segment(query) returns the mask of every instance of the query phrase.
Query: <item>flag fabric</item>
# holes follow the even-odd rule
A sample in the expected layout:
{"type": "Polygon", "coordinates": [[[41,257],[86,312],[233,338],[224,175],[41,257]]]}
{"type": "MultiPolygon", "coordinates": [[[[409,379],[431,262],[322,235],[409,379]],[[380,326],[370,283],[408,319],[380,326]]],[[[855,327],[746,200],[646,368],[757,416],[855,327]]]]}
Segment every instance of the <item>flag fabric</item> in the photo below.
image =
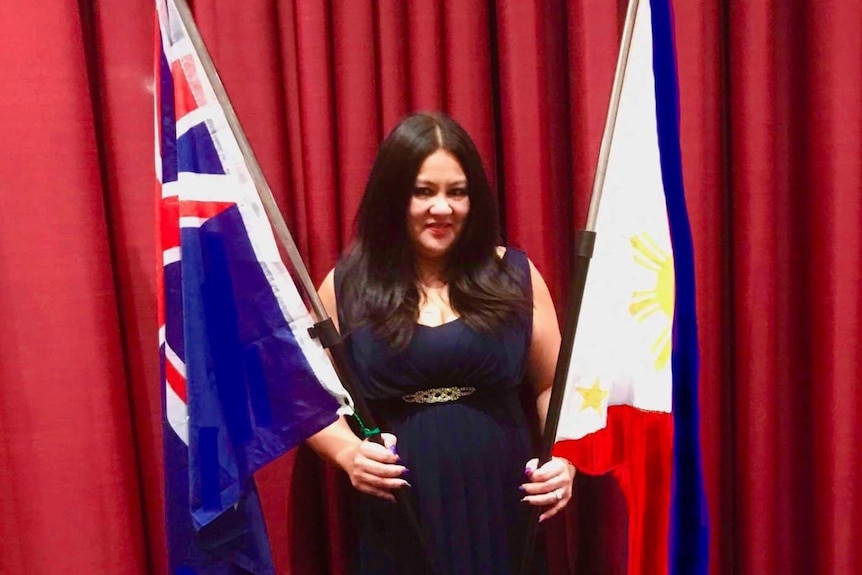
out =
{"type": "Polygon", "coordinates": [[[707,572],[707,520],[699,451],[698,412],[698,349],[694,289],[693,249],[683,189],[679,135],[678,92],[670,0],[640,0],[612,143],[604,190],[596,224],[596,243],[585,289],[554,452],[571,460],[580,471],[590,474],[613,473],[625,495],[628,507],[628,570],[629,574],[699,574],[707,572]]]}
{"type": "Polygon", "coordinates": [[[160,256],[158,276],[164,421],[166,514],[171,573],[190,575],[272,574],[274,570],[253,475],[256,470],[336,420],[337,412],[349,410],[349,400],[322,346],[307,333],[313,322],[279,254],[271,228],[245,162],[173,0],[156,0],[157,20],[155,75],[156,161],[160,256]]]}

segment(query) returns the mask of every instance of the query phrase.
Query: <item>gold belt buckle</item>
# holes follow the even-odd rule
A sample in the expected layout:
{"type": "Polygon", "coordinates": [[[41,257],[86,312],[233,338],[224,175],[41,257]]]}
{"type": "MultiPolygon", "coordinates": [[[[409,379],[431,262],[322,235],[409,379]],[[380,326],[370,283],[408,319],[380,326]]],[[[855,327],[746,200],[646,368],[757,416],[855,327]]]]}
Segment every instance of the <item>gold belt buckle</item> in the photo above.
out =
{"type": "Polygon", "coordinates": [[[445,387],[441,388],[435,388],[422,390],[402,396],[402,400],[409,403],[423,403],[427,404],[451,402],[470,395],[477,390],[473,387],[445,387]]]}

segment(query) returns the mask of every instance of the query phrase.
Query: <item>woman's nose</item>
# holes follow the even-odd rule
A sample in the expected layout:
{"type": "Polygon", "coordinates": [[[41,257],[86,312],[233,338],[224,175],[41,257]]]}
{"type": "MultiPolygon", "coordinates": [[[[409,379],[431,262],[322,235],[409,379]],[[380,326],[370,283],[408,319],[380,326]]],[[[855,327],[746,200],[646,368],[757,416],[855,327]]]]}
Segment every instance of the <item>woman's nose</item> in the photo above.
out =
{"type": "Polygon", "coordinates": [[[452,209],[446,197],[441,195],[442,196],[435,197],[430,208],[432,213],[439,214],[443,214],[450,213],[452,209]]]}

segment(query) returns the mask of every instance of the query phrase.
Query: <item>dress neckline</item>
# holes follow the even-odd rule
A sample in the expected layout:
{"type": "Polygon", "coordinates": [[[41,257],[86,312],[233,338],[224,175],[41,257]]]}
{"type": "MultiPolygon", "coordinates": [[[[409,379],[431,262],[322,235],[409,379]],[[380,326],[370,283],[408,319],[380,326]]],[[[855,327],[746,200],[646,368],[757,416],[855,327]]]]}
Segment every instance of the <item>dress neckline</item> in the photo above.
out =
{"type": "Polygon", "coordinates": [[[434,329],[441,328],[453,324],[458,323],[463,318],[460,316],[457,317],[444,323],[442,323],[434,326],[418,323],[415,324],[416,326],[429,329],[434,329]]]}

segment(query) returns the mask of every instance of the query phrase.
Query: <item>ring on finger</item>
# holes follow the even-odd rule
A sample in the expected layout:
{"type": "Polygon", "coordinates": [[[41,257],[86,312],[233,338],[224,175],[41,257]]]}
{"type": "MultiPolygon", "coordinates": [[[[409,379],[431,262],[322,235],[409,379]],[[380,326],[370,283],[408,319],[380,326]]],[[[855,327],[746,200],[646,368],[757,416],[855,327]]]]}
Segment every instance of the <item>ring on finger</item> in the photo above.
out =
{"type": "Polygon", "coordinates": [[[560,488],[553,492],[553,494],[556,500],[559,501],[562,499],[563,495],[563,490],[564,489],[560,488]]]}

